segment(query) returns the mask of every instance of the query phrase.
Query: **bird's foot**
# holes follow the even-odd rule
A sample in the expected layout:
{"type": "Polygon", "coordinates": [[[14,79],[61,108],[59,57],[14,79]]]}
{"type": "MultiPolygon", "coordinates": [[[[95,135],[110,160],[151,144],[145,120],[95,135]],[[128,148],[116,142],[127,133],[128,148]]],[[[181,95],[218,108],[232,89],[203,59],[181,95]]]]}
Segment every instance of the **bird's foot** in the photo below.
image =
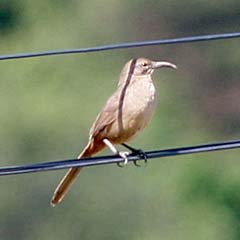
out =
{"type": "Polygon", "coordinates": [[[128,156],[130,153],[126,151],[120,151],[119,150],[118,155],[123,158],[124,162],[122,163],[123,162],[119,162],[116,164],[120,167],[125,167],[123,166],[127,165],[128,161],[128,156]]]}
{"type": "Polygon", "coordinates": [[[113,153],[118,155],[124,159],[122,160],[124,160],[122,164],[119,162],[116,164],[120,167],[121,167],[125,166],[128,162],[128,156],[130,153],[126,151],[118,151],[115,147],[109,140],[105,138],[104,140],[103,138],[103,141],[109,148],[113,153]]]}
{"type": "MultiPolygon", "coordinates": [[[[135,149],[137,150],[132,153],[135,154],[139,156],[140,158],[144,159],[145,166],[147,166],[147,155],[144,151],[140,149],[135,149]]],[[[142,165],[137,163],[139,162],[136,160],[133,161],[133,162],[135,166],[139,166],[138,167],[142,165]]]]}
{"type": "MultiPolygon", "coordinates": [[[[131,154],[137,155],[141,158],[144,159],[145,166],[147,166],[147,155],[144,151],[140,149],[136,149],[124,143],[122,145],[128,149],[133,153],[131,154]]],[[[137,160],[134,160],[133,162],[135,166],[140,167],[141,165],[142,164],[138,164],[137,160]]]]}

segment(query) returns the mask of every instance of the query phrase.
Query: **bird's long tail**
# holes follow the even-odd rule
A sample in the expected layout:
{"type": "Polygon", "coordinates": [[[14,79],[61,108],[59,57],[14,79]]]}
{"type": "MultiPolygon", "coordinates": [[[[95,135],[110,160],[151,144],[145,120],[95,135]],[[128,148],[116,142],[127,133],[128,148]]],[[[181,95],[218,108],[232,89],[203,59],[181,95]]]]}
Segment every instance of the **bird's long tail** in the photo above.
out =
{"type": "MultiPolygon", "coordinates": [[[[70,168],[63,178],[62,179],[55,190],[53,196],[51,200],[51,205],[54,206],[61,202],[69,190],[72,185],[75,181],[82,168],[83,167],[73,167],[75,168],[70,168]]],[[[91,151],[89,151],[89,145],[87,145],[85,149],[81,152],[77,158],[80,159],[80,158],[89,157],[92,155],[91,151]]]]}

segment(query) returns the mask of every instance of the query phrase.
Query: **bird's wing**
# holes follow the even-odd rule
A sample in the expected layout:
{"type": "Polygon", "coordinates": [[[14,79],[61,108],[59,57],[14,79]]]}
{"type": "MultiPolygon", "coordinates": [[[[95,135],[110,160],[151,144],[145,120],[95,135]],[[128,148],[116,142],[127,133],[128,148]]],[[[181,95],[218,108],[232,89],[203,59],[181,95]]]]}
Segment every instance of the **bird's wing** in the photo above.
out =
{"type": "Polygon", "coordinates": [[[97,117],[90,131],[90,136],[93,138],[100,132],[102,131],[113,122],[117,119],[117,114],[119,106],[119,94],[117,90],[111,97],[110,97],[105,105],[102,110],[97,117]]]}

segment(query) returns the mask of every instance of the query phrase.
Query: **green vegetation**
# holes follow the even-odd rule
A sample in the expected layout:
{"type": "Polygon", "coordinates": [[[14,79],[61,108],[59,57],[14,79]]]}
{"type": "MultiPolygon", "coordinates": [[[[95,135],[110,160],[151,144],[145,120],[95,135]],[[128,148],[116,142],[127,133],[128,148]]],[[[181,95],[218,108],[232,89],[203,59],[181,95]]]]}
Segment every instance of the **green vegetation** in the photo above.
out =
{"type": "MultiPolygon", "coordinates": [[[[108,96],[114,91],[122,65],[131,58],[143,56],[159,60],[168,60],[178,64],[178,71],[163,70],[154,74],[159,94],[159,104],[156,113],[149,127],[130,144],[147,150],[187,145],[238,138],[240,128],[239,39],[189,44],[150,47],[85,54],[4,61],[0,62],[0,146],[1,166],[40,162],[58,159],[73,158],[81,151],[88,139],[88,130],[108,96]]],[[[1,192],[0,225],[0,237],[5,240],[20,239],[28,240],[77,239],[146,239],[150,240],[195,239],[227,240],[240,238],[240,201],[239,150],[202,154],[151,161],[147,168],[137,168],[131,165],[121,169],[114,166],[97,167],[84,170],[70,193],[62,204],[55,208],[50,207],[49,203],[53,190],[65,171],[49,172],[34,174],[2,177],[0,183],[1,192]]],[[[240,2],[236,0],[222,1],[197,1],[183,0],[159,1],[155,0],[111,1],[44,0],[40,1],[20,0],[1,0],[0,5],[0,54],[92,46],[114,43],[225,32],[239,31],[239,22],[240,2]]]]}

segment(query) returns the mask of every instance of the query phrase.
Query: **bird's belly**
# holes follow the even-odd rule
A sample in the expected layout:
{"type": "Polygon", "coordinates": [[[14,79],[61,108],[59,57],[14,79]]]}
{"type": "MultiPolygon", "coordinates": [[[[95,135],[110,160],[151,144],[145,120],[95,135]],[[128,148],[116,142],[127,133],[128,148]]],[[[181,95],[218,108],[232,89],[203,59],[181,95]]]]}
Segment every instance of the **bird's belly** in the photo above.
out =
{"type": "Polygon", "coordinates": [[[113,143],[117,144],[129,141],[134,136],[143,129],[144,129],[150,120],[153,114],[155,108],[156,102],[155,95],[148,95],[148,97],[141,96],[141,98],[136,99],[128,99],[126,102],[129,104],[123,105],[123,108],[120,115],[118,112],[118,120],[114,122],[109,132],[111,135],[111,139],[113,143]]]}
{"type": "Polygon", "coordinates": [[[156,104],[156,99],[155,88],[152,82],[145,82],[144,87],[143,85],[140,89],[134,88],[135,91],[131,94],[129,94],[129,102],[132,103],[125,106],[126,111],[124,112],[130,112],[129,119],[126,116],[124,119],[128,119],[125,123],[127,129],[128,128],[133,129],[138,131],[143,129],[147,124],[150,120],[153,114],[156,104]]]}
{"type": "Polygon", "coordinates": [[[134,134],[146,127],[146,126],[152,117],[155,107],[156,103],[154,98],[154,101],[148,101],[139,108],[136,107],[132,109],[131,115],[127,118],[129,119],[126,118],[127,121],[124,121],[125,124],[124,125],[127,131],[131,130],[134,134]]]}

